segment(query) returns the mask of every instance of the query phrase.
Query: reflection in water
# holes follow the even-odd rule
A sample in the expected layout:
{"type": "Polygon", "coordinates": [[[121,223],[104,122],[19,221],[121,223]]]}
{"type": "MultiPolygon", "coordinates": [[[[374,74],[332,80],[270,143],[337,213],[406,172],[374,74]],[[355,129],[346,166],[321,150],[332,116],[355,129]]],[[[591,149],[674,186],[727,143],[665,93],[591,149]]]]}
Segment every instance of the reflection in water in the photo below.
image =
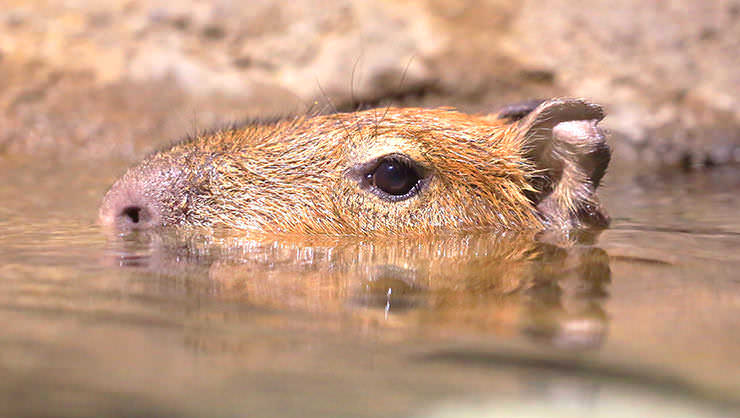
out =
{"type": "Polygon", "coordinates": [[[555,244],[537,240],[533,234],[514,234],[499,236],[488,234],[447,236],[421,241],[417,239],[363,240],[345,238],[279,239],[248,239],[223,233],[214,234],[189,230],[160,233],[134,232],[111,240],[109,253],[115,264],[166,278],[151,283],[168,283],[183,292],[199,292],[245,303],[256,307],[349,316],[358,322],[434,335],[487,332],[498,335],[522,335],[542,343],[569,350],[598,348],[606,339],[608,319],[602,304],[607,296],[610,279],[609,258],[602,249],[589,245],[595,237],[590,234],[555,244]]]}
{"type": "Polygon", "coordinates": [[[0,258],[0,417],[33,416],[97,417],[102,416],[297,416],[510,416],[740,416],[740,280],[739,169],[675,176],[649,184],[609,178],[603,196],[615,221],[594,245],[593,237],[581,236],[562,241],[549,237],[475,235],[442,237],[423,241],[261,240],[193,233],[114,236],[108,239],[92,224],[101,194],[124,168],[39,164],[36,156],[26,163],[1,160],[0,164],[0,258]]]}

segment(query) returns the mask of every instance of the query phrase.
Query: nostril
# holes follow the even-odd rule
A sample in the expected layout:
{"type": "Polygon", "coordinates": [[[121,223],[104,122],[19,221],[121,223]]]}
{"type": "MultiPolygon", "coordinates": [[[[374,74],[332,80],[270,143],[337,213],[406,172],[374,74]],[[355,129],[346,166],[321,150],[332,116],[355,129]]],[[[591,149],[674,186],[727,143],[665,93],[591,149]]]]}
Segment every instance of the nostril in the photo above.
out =
{"type": "Polygon", "coordinates": [[[149,229],[160,225],[160,213],[157,206],[140,198],[133,198],[129,196],[116,193],[109,193],[103,203],[100,212],[100,220],[102,224],[111,227],[122,230],[137,229],[149,229]]]}
{"type": "Polygon", "coordinates": [[[129,206],[124,208],[121,212],[119,216],[125,220],[134,224],[138,224],[143,217],[143,209],[138,206],[129,206]]]}
{"type": "Polygon", "coordinates": [[[160,185],[155,185],[124,177],[114,184],[106,194],[99,210],[99,220],[101,224],[112,229],[124,231],[131,230],[140,230],[154,228],[162,226],[162,209],[167,207],[160,200],[161,191],[159,189],[160,185]]]}
{"type": "Polygon", "coordinates": [[[144,205],[127,205],[120,210],[117,217],[118,219],[116,223],[121,227],[139,229],[153,227],[155,222],[150,208],[144,205]]]}

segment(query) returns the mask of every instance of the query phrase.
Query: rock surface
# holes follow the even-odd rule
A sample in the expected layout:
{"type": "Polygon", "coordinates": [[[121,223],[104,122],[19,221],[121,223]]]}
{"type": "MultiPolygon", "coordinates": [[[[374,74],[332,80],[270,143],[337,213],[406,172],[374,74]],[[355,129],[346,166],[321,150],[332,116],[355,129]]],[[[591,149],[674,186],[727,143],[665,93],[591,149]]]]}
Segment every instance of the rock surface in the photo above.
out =
{"type": "Polygon", "coordinates": [[[416,0],[407,2],[336,0],[329,4],[313,0],[232,2],[175,0],[154,4],[137,0],[99,2],[88,0],[6,0],[0,8],[0,154],[46,151],[80,158],[113,157],[132,159],[179,136],[231,120],[315,110],[353,109],[362,104],[449,105],[468,111],[487,111],[507,102],[558,95],[583,96],[606,105],[610,114],[603,124],[612,130],[617,159],[655,165],[707,165],[740,162],[740,0],[652,2],[623,0],[582,3],[562,0],[515,1],[511,0],[416,0]]]}

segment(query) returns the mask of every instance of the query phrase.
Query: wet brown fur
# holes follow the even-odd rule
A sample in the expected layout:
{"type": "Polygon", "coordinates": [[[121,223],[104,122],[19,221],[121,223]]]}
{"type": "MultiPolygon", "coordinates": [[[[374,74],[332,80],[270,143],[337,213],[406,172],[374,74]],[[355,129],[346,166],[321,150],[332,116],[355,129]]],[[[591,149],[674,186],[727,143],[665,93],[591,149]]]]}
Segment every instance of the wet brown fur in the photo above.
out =
{"type": "Polygon", "coordinates": [[[112,187],[101,209],[101,219],[108,224],[122,197],[156,202],[156,216],[160,225],[222,226],[260,233],[283,233],[349,235],[425,233],[441,229],[452,230],[486,229],[495,231],[568,227],[608,222],[594,195],[608,159],[608,149],[596,124],[603,116],[599,108],[582,101],[564,102],[556,105],[539,104],[539,112],[511,115],[468,115],[450,109],[390,108],[292,119],[219,131],[190,140],[152,156],[130,171],[112,187]],[[355,166],[386,154],[404,153],[431,174],[416,197],[390,203],[362,189],[348,173],[355,166]],[[547,114],[548,110],[566,111],[573,105],[576,119],[589,125],[574,125],[578,132],[591,130],[601,141],[551,141],[559,117],[547,114]],[[607,160],[593,163],[595,157],[607,160]]]}

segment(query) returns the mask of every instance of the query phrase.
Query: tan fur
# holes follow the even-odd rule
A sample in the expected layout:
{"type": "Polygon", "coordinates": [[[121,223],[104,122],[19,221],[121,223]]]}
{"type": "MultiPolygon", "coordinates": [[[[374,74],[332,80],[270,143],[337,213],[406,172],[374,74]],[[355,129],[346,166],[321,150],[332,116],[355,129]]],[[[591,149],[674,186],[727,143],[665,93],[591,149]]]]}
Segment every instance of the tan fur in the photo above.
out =
{"type": "Polygon", "coordinates": [[[437,230],[508,230],[541,229],[554,221],[560,226],[570,226],[566,219],[578,204],[577,199],[591,201],[594,190],[570,193],[587,182],[572,176],[552,187],[557,204],[566,208],[561,220],[542,212],[527,194],[537,194],[536,181],[548,169],[531,156],[533,134],[523,122],[513,123],[488,115],[477,116],[464,114],[450,109],[389,108],[313,117],[304,117],[267,124],[255,124],[202,136],[154,155],[130,171],[110,190],[101,210],[102,222],[114,217],[124,203],[119,196],[128,195],[151,202],[160,225],[190,225],[233,228],[260,233],[283,233],[348,235],[425,233],[437,230]],[[390,202],[362,189],[347,172],[354,166],[394,152],[404,154],[432,174],[417,195],[404,201],[390,202]]]}

